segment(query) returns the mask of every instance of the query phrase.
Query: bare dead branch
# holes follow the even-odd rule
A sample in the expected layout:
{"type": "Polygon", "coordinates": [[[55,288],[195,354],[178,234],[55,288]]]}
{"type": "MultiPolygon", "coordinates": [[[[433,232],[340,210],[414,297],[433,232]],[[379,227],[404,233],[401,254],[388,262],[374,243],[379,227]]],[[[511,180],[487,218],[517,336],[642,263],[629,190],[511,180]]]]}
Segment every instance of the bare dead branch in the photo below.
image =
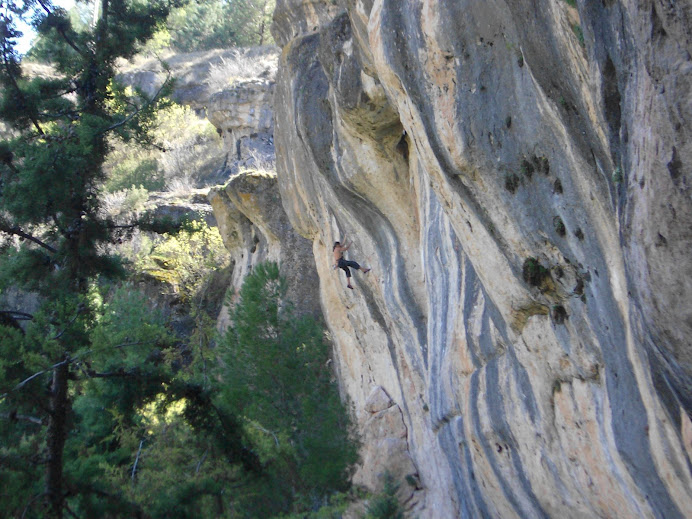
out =
{"type": "Polygon", "coordinates": [[[0,417],[7,419],[11,421],[24,421],[32,423],[39,425],[43,425],[44,423],[42,419],[28,415],[16,414],[16,412],[12,412],[8,413],[0,413],[0,417]]]}
{"type": "Polygon", "coordinates": [[[77,519],[80,519],[71,509],[66,502],[65,504],[64,502],[64,509],[73,517],[77,519]]]}
{"type": "MultiPolygon", "coordinates": [[[[43,370],[37,372],[25,379],[10,390],[0,395],[0,400],[6,397],[11,393],[22,388],[32,380],[42,375],[51,371],[60,366],[74,362],[89,354],[99,351],[104,351],[108,349],[120,349],[126,347],[147,344],[147,342],[138,341],[134,342],[124,343],[114,346],[110,346],[102,348],[86,350],[73,357],[69,357],[43,370]]],[[[133,373],[127,376],[135,376],[133,373]]]]}
{"type": "Polygon", "coordinates": [[[86,370],[85,373],[89,378],[126,378],[135,377],[139,375],[133,372],[121,370],[117,371],[109,372],[96,372],[92,370],[86,370]]]}
{"type": "Polygon", "coordinates": [[[16,320],[33,320],[33,315],[24,312],[9,310],[0,310],[0,315],[6,315],[16,320]]]}
{"type": "Polygon", "coordinates": [[[39,239],[34,236],[27,233],[20,228],[15,226],[14,227],[7,224],[8,223],[0,219],[0,231],[10,235],[15,235],[33,242],[44,248],[52,253],[57,253],[57,249],[45,243],[39,239]]]}
{"type": "Polygon", "coordinates": [[[131,480],[134,482],[138,463],[142,449],[143,444],[145,440],[143,438],[140,442],[138,451],[133,466],[131,476],[131,480]]]}
{"type": "Polygon", "coordinates": [[[35,501],[42,497],[46,495],[45,491],[42,493],[38,494],[31,498],[25,507],[23,512],[20,519],[24,519],[24,517],[35,501]]]}
{"type": "Polygon", "coordinates": [[[55,364],[44,370],[38,372],[25,379],[19,383],[13,388],[9,391],[1,395],[0,394],[0,399],[4,398],[10,394],[10,393],[22,388],[32,380],[46,373],[47,373],[60,366],[67,364],[73,360],[69,358],[55,364]]]}
{"type": "Polygon", "coordinates": [[[274,438],[277,449],[279,446],[279,441],[275,433],[271,431],[266,429],[260,425],[255,422],[249,421],[251,420],[246,420],[248,424],[265,433],[270,435],[274,438]]]}
{"type": "Polygon", "coordinates": [[[208,454],[208,449],[206,449],[202,457],[199,461],[196,466],[195,474],[198,474],[201,467],[201,466],[206,459],[208,454]]]}

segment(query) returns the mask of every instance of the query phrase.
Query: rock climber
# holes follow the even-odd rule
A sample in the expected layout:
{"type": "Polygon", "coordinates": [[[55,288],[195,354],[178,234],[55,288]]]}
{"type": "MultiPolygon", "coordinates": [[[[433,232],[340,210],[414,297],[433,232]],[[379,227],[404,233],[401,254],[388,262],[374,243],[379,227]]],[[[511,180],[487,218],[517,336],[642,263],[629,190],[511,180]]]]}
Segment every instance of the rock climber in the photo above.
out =
{"type": "Polygon", "coordinates": [[[333,248],[333,256],[335,262],[333,266],[334,269],[339,268],[343,269],[345,271],[347,279],[347,288],[354,290],[351,284],[351,274],[349,267],[359,270],[366,274],[372,269],[368,268],[362,268],[357,262],[344,259],[343,255],[344,251],[349,250],[351,243],[349,245],[344,235],[343,244],[338,241],[335,242],[333,248]]]}

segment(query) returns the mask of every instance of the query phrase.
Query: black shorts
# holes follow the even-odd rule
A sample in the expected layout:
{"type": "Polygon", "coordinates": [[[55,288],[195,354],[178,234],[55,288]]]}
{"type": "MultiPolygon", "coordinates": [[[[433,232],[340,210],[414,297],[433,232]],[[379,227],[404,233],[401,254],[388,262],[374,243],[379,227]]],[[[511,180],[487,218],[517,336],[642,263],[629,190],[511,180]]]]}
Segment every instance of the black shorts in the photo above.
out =
{"type": "Polygon", "coordinates": [[[352,276],[350,272],[349,267],[356,269],[356,270],[360,269],[360,265],[354,261],[349,261],[342,258],[338,260],[338,267],[344,270],[348,279],[352,276]]]}

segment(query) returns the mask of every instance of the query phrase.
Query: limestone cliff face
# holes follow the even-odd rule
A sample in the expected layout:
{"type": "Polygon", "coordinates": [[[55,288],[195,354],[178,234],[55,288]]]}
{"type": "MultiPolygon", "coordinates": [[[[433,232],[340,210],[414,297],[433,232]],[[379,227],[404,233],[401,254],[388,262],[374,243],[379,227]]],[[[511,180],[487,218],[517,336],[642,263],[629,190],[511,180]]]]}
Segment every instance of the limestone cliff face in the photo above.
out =
{"type": "MultiPolygon", "coordinates": [[[[274,99],[279,189],[293,227],[313,244],[323,312],[335,342],[340,380],[355,404],[367,438],[396,448],[400,477],[410,475],[409,505],[418,517],[688,517],[692,515],[692,245],[692,91],[692,9],[689,2],[578,0],[578,10],[561,0],[278,0],[273,35],[283,48],[274,99]],[[332,242],[345,234],[354,241],[351,257],[374,268],[367,278],[355,274],[355,291],[344,290],[345,278],[330,269],[332,242]]],[[[376,450],[368,451],[356,480],[372,485],[386,464],[376,450]]]]}
{"type": "MultiPolygon", "coordinates": [[[[203,107],[208,119],[217,129],[223,140],[227,160],[218,173],[225,180],[225,185],[211,189],[207,197],[212,207],[217,226],[231,257],[232,267],[230,290],[232,301],[236,299],[245,278],[256,264],[271,260],[280,264],[282,274],[288,280],[289,298],[301,313],[321,314],[318,290],[318,280],[314,265],[311,241],[301,236],[293,229],[283,208],[274,166],[275,154],[273,136],[273,95],[275,82],[272,72],[276,66],[270,66],[261,76],[242,79],[222,76],[240,70],[244,65],[257,68],[257,64],[250,59],[215,73],[224,84],[222,90],[208,93],[203,107]]],[[[270,63],[277,54],[276,48],[246,49],[243,53],[256,61],[262,57],[270,63]]],[[[223,329],[228,325],[228,308],[223,308],[217,325],[223,329]]]]}
{"type": "MultiPolygon", "coordinates": [[[[311,252],[310,242],[296,233],[291,226],[281,204],[276,174],[268,172],[248,172],[234,175],[225,186],[210,190],[208,197],[213,209],[219,231],[230,254],[232,264],[231,299],[235,300],[245,278],[254,266],[262,262],[269,261],[280,263],[282,275],[286,277],[289,289],[289,299],[297,305],[300,312],[319,315],[318,281],[311,252]]],[[[226,308],[219,319],[219,327],[224,328],[227,324],[226,308]]]]}
{"type": "Polygon", "coordinates": [[[242,160],[243,152],[242,147],[243,141],[253,136],[254,138],[261,133],[271,136],[273,132],[273,80],[253,80],[243,82],[233,88],[218,92],[211,95],[207,109],[209,121],[219,130],[224,141],[224,145],[233,160],[242,160]]]}

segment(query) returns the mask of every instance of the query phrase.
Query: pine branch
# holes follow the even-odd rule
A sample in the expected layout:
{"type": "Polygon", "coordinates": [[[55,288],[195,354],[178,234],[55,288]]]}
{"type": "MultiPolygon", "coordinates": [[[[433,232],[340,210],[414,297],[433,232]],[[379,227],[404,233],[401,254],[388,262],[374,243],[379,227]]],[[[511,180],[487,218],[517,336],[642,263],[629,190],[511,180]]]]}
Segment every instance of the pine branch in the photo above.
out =
{"type": "Polygon", "coordinates": [[[152,98],[142,107],[132,113],[122,120],[106,128],[98,133],[97,135],[102,135],[118,128],[128,123],[155,104],[154,103],[159,100],[161,94],[170,83],[171,73],[168,72],[166,79],[152,98]]]}
{"type": "Polygon", "coordinates": [[[10,317],[15,320],[32,320],[34,315],[25,312],[9,310],[0,310],[0,315],[6,315],[10,317]]]}
{"type": "Polygon", "coordinates": [[[79,115],[77,112],[70,110],[71,111],[66,111],[58,113],[54,113],[44,112],[39,113],[40,116],[47,119],[58,119],[66,117],[73,121],[78,119],[79,115]]]}
{"type": "Polygon", "coordinates": [[[0,220],[0,231],[10,235],[15,235],[33,242],[44,248],[54,254],[58,252],[57,249],[45,243],[39,239],[27,233],[18,227],[14,226],[10,226],[6,221],[0,220]]]}
{"type": "Polygon", "coordinates": [[[121,370],[109,372],[96,372],[93,370],[86,370],[85,373],[88,377],[93,378],[131,378],[136,377],[142,375],[135,372],[121,370]]]}
{"type": "Polygon", "coordinates": [[[140,226],[139,225],[138,221],[137,223],[129,224],[107,224],[106,228],[111,229],[133,229],[140,226]]]}
{"type": "Polygon", "coordinates": [[[17,414],[15,411],[8,413],[0,413],[0,417],[7,419],[11,421],[25,421],[39,425],[43,425],[44,423],[42,419],[33,416],[17,414]]]}
{"type": "MultiPolygon", "coordinates": [[[[10,82],[12,87],[16,92],[22,104],[26,106],[25,96],[16,81],[16,79],[11,69],[7,55],[6,40],[3,40],[3,63],[7,77],[10,82]]],[[[29,111],[28,117],[40,135],[45,135],[45,134],[35,116],[29,111]]]]}
{"type": "MultiPolygon", "coordinates": [[[[56,26],[56,29],[63,38],[68,45],[79,54],[83,56],[83,51],[70,39],[66,32],[64,28],[60,26],[56,26]]],[[[50,16],[52,13],[43,1],[44,0],[38,0],[38,2],[46,13],[50,16]]]]}
{"type": "MultiPolygon", "coordinates": [[[[13,49],[9,48],[7,37],[2,37],[2,55],[4,68],[8,78],[13,88],[16,92],[22,104],[26,105],[26,101],[23,93],[16,81],[14,73],[10,65],[11,62],[17,63],[11,57],[13,49]]],[[[37,119],[33,115],[29,114],[28,116],[40,135],[45,135],[37,119]]],[[[4,4],[6,11],[5,18],[9,20],[10,16],[8,13],[9,9],[9,1],[4,4]]]]}
{"type": "Polygon", "coordinates": [[[50,215],[52,219],[54,224],[58,231],[61,235],[67,238],[69,237],[67,232],[61,225],[56,214],[54,213],[50,215]]]}
{"type": "Polygon", "coordinates": [[[60,338],[69,328],[76,320],[80,314],[84,311],[84,305],[80,304],[75,315],[65,327],[62,331],[61,331],[55,336],[50,339],[52,340],[56,340],[60,338]]]}

